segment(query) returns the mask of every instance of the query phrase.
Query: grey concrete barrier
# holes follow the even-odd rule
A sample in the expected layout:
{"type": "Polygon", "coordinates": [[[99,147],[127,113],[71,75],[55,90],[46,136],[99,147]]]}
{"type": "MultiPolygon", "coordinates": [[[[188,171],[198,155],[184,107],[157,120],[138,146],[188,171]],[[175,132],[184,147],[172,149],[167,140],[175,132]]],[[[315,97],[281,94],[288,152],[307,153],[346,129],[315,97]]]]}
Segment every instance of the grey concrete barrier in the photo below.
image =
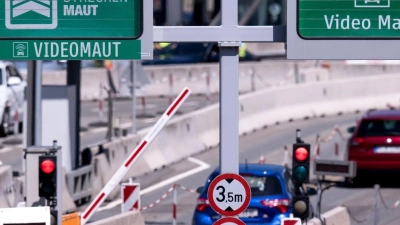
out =
{"type": "MultiPolygon", "coordinates": [[[[347,211],[345,207],[339,206],[321,215],[322,219],[326,220],[325,221],[324,225],[351,225],[350,216],[347,211]]],[[[323,224],[320,219],[314,218],[312,220],[306,221],[308,222],[303,224],[305,225],[321,225],[323,224]]]]}
{"type": "Polygon", "coordinates": [[[15,199],[16,195],[15,190],[12,173],[12,169],[11,166],[7,165],[2,165],[4,166],[0,166],[0,208],[7,208],[14,207],[15,203],[15,199]]]}
{"type": "MultiPolygon", "coordinates": [[[[330,61],[324,62],[324,68],[320,69],[315,69],[315,61],[299,61],[277,60],[269,60],[271,61],[251,62],[246,62],[240,63],[239,70],[239,87],[241,92],[247,92],[251,90],[252,86],[252,79],[254,79],[254,85],[257,90],[267,87],[285,84],[292,84],[295,82],[294,73],[294,65],[298,65],[300,76],[308,76],[301,79],[305,82],[314,81],[312,80],[322,81],[326,79],[340,79],[348,77],[362,77],[396,72],[400,70],[400,65],[348,65],[341,61],[330,61]],[[303,71],[314,68],[316,73],[303,71]],[[254,69],[254,77],[252,78],[251,73],[254,69]]],[[[217,93],[219,90],[219,67],[218,63],[208,63],[206,64],[166,65],[144,66],[144,70],[148,76],[151,83],[145,86],[146,92],[146,96],[168,96],[170,92],[169,81],[169,76],[171,73],[173,80],[173,91],[177,93],[185,86],[190,87],[193,94],[205,94],[207,89],[206,80],[206,74],[209,73],[211,77],[210,84],[210,89],[211,93],[217,93]]],[[[99,68],[97,69],[83,69],[81,77],[82,81],[81,94],[82,100],[97,100],[100,89],[100,82],[109,88],[106,68],[99,68]]],[[[47,71],[43,73],[43,84],[63,85],[66,81],[66,71],[47,71]]],[[[111,75],[117,89],[126,83],[124,78],[118,76],[117,69],[113,69],[111,75]]]]}
{"type": "Polygon", "coordinates": [[[111,225],[109,224],[118,225],[143,225],[145,224],[144,219],[140,212],[135,211],[132,211],[121,214],[119,214],[115,216],[109,217],[105,219],[90,223],[87,224],[96,225],[111,225]]]}
{"type": "MultiPolygon", "coordinates": [[[[400,83],[400,76],[396,74],[365,78],[356,78],[334,81],[317,82],[298,85],[292,85],[267,89],[244,95],[240,97],[240,110],[239,133],[241,135],[263,127],[293,119],[303,119],[307,117],[316,117],[324,115],[361,111],[373,108],[385,108],[387,103],[397,104],[400,98],[400,87],[396,84],[400,83]]],[[[219,144],[219,105],[216,104],[191,113],[173,118],[165,128],[143,154],[125,178],[138,176],[158,169],[215,146],[219,144]]],[[[94,177],[96,183],[105,184],[126,159],[127,155],[134,149],[148,132],[150,128],[138,131],[138,134],[114,140],[104,146],[111,150],[109,161],[105,160],[104,154],[95,156],[95,162],[102,162],[100,169],[105,171],[94,177]]],[[[116,196],[118,192],[117,188],[111,196],[116,196]]],[[[97,195],[100,190],[96,190],[93,195],[97,195]]]]}

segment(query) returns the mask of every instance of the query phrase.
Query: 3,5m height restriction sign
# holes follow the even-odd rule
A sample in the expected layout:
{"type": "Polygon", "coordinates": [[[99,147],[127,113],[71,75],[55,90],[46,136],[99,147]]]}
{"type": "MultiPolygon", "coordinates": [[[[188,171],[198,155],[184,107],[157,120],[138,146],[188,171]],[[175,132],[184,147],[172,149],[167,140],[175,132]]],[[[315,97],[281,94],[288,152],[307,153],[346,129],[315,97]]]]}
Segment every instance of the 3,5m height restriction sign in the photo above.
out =
{"type": "Polygon", "coordinates": [[[208,190],[209,202],[211,207],[219,214],[223,216],[234,216],[238,215],[247,209],[250,202],[251,194],[251,190],[249,185],[245,179],[239,175],[235,174],[226,173],[218,176],[211,182],[208,190]]]}

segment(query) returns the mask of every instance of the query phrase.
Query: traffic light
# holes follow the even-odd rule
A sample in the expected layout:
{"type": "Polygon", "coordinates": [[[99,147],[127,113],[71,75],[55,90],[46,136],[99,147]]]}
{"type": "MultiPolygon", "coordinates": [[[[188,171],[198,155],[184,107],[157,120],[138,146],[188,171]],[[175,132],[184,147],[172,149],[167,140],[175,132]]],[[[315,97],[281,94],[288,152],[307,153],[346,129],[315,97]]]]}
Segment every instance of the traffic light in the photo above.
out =
{"type": "Polygon", "coordinates": [[[300,195],[298,196],[293,196],[292,202],[292,206],[293,212],[294,217],[299,218],[303,220],[309,217],[309,197],[307,196],[300,195]]]}
{"type": "Polygon", "coordinates": [[[308,144],[293,144],[293,152],[292,157],[293,155],[292,164],[292,177],[294,182],[298,185],[309,182],[310,160],[310,145],[308,144]]]}
{"type": "Polygon", "coordinates": [[[43,197],[49,200],[50,199],[57,196],[57,160],[56,156],[46,155],[42,155],[44,156],[39,156],[39,197],[43,197]]]}

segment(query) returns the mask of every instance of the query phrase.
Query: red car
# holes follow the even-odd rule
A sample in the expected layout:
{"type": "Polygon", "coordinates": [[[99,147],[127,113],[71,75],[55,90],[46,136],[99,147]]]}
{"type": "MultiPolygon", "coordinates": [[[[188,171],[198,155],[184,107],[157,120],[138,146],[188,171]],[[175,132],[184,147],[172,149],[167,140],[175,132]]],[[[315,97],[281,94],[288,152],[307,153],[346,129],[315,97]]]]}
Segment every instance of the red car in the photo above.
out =
{"type": "Polygon", "coordinates": [[[348,149],[348,159],[357,163],[357,169],[361,172],[365,170],[383,170],[400,171],[400,110],[374,110],[368,112],[361,118],[356,127],[352,127],[348,128],[348,132],[353,134],[348,141],[347,147],[348,149]]]}

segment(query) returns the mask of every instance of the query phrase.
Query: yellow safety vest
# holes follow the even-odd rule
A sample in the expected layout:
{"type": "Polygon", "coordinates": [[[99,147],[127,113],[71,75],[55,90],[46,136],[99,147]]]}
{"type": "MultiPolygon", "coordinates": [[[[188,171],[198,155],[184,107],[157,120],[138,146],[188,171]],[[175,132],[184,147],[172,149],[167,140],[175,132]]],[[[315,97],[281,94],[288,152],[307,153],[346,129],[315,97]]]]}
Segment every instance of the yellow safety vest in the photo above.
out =
{"type": "Polygon", "coordinates": [[[163,48],[167,47],[172,44],[170,43],[159,43],[160,47],[163,48]]]}
{"type": "Polygon", "coordinates": [[[239,57],[243,57],[242,58],[246,56],[246,52],[247,44],[246,43],[242,43],[241,47],[239,49],[239,57]]]}

